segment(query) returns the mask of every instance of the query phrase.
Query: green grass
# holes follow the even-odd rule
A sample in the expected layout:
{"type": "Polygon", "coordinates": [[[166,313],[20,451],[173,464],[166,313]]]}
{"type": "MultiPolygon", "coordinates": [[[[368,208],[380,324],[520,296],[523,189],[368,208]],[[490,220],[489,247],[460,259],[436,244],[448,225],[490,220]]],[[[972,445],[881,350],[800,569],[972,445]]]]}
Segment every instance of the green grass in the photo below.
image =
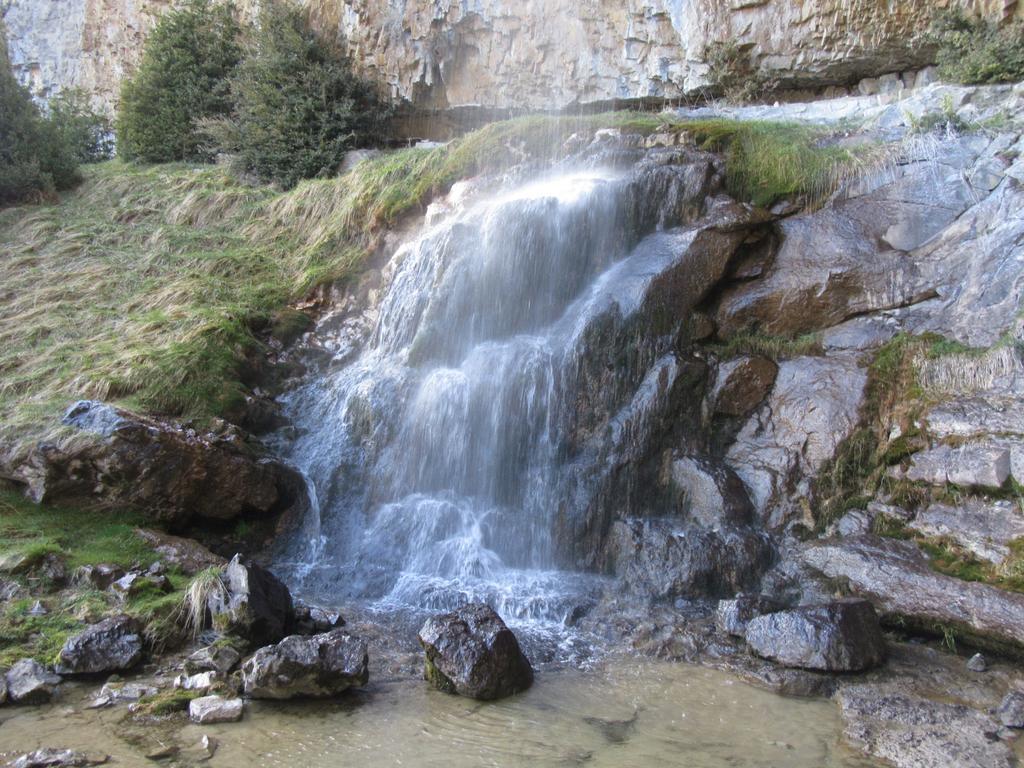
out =
{"type": "Polygon", "coordinates": [[[577,118],[527,117],[489,125],[440,148],[398,150],[368,161],[339,178],[308,181],[285,193],[240,182],[220,167],[183,165],[137,166],[115,161],[88,167],[84,183],[57,205],[0,210],[0,449],[14,462],[38,439],[68,441],[73,435],[59,426],[59,415],[75,398],[97,398],[138,410],[200,418],[236,415],[247,390],[241,381],[245,358],[260,350],[259,331],[268,327],[289,338],[307,322],[282,310],[321,283],[355,276],[380,242],[380,233],[461,179],[528,161],[540,167],[565,153],[565,141],[573,132],[589,137],[596,128],[611,127],[638,134],[667,131],[685,135],[692,144],[725,155],[728,187],[736,198],[766,204],[780,198],[818,200],[879,156],[875,145],[839,146],[820,130],[796,125],[722,120],[678,121],[659,115],[626,112],[577,118]]]}
{"type": "Polygon", "coordinates": [[[147,566],[159,558],[134,532],[134,528],[142,521],[136,514],[103,509],[87,510],[75,510],[59,507],[37,505],[14,492],[0,491],[0,559],[16,553],[37,560],[50,553],[62,554],[71,570],[79,566],[106,563],[128,567],[134,564],[147,566]]]}

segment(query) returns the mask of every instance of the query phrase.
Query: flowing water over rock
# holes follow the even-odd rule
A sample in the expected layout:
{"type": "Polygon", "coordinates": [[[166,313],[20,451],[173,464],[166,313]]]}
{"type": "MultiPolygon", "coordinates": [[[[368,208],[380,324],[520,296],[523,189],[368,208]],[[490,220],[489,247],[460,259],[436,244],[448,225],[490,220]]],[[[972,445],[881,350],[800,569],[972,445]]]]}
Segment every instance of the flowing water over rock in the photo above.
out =
{"type": "Polygon", "coordinates": [[[619,467],[642,458],[682,369],[671,350],[680,323],[651,299],[653,287],[699,239],[701,219],[720,180],[715,162],[706,154],[680,151],[648,154],[604,151],[601,159],[482,195],[450,195],[451,207],[399,250],[388,264],[370,332],[355,357],[345,350],[287,399],[287,411],[298,432],[285,453],[307,476],[318,503],[277,564],[298,589],[332,600],[356,599],[431,610],[446,609],[469,600],[487,600],[508,620],[563,623],[600,581],[576,571],[601,557],[585,538],[601,542],[621,493],[612,493],[619,467]]]}

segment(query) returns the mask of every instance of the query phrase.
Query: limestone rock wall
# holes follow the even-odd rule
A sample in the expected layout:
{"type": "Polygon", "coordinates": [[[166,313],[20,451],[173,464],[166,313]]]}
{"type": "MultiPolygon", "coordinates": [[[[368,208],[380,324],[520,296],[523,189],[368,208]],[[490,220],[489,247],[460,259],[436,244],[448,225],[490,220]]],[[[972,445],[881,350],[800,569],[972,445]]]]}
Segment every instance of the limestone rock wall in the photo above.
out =
{"type": "MultiPolygon", "coordinates": [[[[937,9],[956,1],[1005,18],[1024,11],[1011,0],[652,0],[305,0],[322,29],[345,37],[359,66],[398,98],[428,109],[464,106],[555,108],[572,104],[651,96],[672,98],[701,87],[707,72],[701,58],[707,43],[733,39],[749,49],[759,65],[792,85],[824,85],[922,66],[930,56],[915,39],[937,9]]],[[[41,99],[70,85],[87,89],[99,104],[109,108],[115,104],[121,79],[136,65],[147,32],[173,0],[9,0],[5,18],[13,62],[18,75],[41,99]]],[[[251,16],[259,0],[240,0],[240,13],[251,16]]]]}

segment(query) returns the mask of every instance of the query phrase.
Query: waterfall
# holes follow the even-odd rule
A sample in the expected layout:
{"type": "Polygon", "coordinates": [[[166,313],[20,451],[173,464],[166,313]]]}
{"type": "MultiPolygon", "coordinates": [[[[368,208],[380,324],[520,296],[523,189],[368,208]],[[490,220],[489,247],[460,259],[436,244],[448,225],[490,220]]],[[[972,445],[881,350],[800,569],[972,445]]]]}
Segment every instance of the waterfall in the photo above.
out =
{"type": "Polygon", "coordinates": [[[563,622],[591,577],[567,570],[566,539],[571,539],[575,512],[594,504],[604,476],[627,460],[638,429],[654,418],[666,385],[677,373],[669,335],[638,334],[632,326],[652,281],[678,258],[695,234],[689,224],[700,213],[715,174],[706,156],[676,164],[642,162],[638,153],[630,163],[585,162],[487,192],[464,195],[397,250],[389,262],[365,341],[354,356],[342,353],[283,398],[295,432],[285,456],[306,474],[317,501],[309,519],[282,556],[281,569],[304,589],[329,596],[428,609],[447,608],[470,599],[487,599],[509,619],[563,622]],[[611,385],[607,357],[620,360],[611,385]]]}

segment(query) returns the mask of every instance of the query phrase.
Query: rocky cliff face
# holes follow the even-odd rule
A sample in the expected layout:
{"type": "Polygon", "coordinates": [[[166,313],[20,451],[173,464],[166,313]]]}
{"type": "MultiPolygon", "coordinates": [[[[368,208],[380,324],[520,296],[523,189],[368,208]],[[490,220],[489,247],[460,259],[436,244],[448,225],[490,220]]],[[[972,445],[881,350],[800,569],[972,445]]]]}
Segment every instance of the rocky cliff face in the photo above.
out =
{"type": "MultiPolygon", "coordinates": [[[[716,41],[736,41],[761,68],[794,87],[852,83],[862,78],[917,68],[928,63],[930,53],[915,40],[937,9],[961,0],[909,0],[897,4],[883,0],[619,0],[468,0],[393,0],[385,4],[374,0],[305,0],[321,28],[347,38],[358,65],[397,98],[424,108],[467,106],[534,108],[557,108],[573,104],[648,97],[675,98],[700,88],[706,81],[705,46],[716,41]]],[[[71,85],[86,89],[105,108],[114,106],[121,80],[137,63],[145,36],[161,13],[174,4],[168,0],[15,0],[5,14],[15,72],[42,98],[71,85]]],[[[1004,17],[1020,12],[1014,0],[963,0],[963,4],[1004,17]]],[[[240,13],[251,16],[258,2],[240,0],[240,13]]]]}

